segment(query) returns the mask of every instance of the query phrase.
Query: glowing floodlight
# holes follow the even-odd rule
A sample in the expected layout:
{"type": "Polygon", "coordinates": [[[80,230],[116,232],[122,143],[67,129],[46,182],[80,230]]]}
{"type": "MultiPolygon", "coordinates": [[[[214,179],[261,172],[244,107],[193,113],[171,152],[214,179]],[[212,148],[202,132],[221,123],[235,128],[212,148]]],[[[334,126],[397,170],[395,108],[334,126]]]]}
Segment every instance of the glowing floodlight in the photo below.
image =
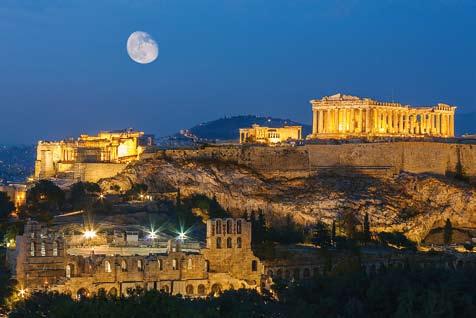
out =
{"type": "Polygon", "coordinates": [[[18,294],[21,298],[25,298],[26,294],[26,289],[21,288],[20,290],[19,288],[18,294]]]}
{"type": "Polygon", "coordinates": [[[88,230],[87,230],[83,233],[83,237],[86,239],[92,239],[96,237],[97,235],[96,231],[91,229],[88,230]]]}
{"type": "Polygon", "coordinates": [[[158,238],[157,231],[148,231],[150,232],[146,232],[148,233],[147,238],[151,240],[158,238]]]}
{"type": "Polygon", "coordinates": [[[100,199],[104,199],[105,198],[104,194],[101,193],[99,196],[100,199]]]}
{"type": "Polygon", "coordinates": [[[178,236],[178,239],[183,241],[184,240],[187,238],[186,234],[184,232],[180,232],[178,236]]]}

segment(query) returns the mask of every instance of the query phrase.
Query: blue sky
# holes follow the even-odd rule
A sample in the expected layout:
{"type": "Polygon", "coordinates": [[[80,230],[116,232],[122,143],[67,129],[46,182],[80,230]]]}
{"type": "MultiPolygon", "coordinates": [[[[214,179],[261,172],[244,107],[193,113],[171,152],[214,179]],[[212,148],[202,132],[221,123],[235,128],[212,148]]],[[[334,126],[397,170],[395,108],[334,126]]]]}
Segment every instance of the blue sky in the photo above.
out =
{"type": "Polygon", "coordinates": [[[460,112],[476,112],[476,1],[462,0],[322,0],[220,0],[0,0],[0,122],[3,132],[0,136],[0,143],[32,143],[39,139],[53,139],[106,129],[135,127],[160,136],[226,115],[253,114],[287,118],[308,123],[312,120],[308,100],[338,92],[417,105],[426,105],[442,102],[458,105],[460,112]],[[135,63],[128,57],[125,46],[129,34],[138,30],[149,32],[160,45],[159,57],[153,64],[143,65],[135,63]]]}

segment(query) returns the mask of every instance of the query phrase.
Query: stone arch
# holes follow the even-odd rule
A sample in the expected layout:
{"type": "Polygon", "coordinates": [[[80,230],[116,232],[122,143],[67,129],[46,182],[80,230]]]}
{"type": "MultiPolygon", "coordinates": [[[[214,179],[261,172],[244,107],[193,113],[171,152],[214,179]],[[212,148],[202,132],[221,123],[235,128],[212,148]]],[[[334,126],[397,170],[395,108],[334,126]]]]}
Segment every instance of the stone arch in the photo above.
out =
{"type": "Polygon", "coordinates": [[[107,259],[104,263],[105,271],[106,273],[110,273],[111,271],[111,265],[109,261],[107,259]]]}
{"type": "Polygon", "coordinates": [[[217,237],[216,240],[216,247],[217,249],[221,249],[222,241],[221,237],[217,237]]]}
{"type": "Polygon", "coordinates": [[[235,289],[234,285],[230,283],[229,286],[229,290],[235,290],[235,289]]]}
{"type": "Polygon", "coordinates": [[[234,222],[230,219],[229,218],[226,222],[226,226],[227,234],[232,234],[233,232],[233,227],[232,222],[234,222]]]}
{"type": "Polygon", "coordinates": [[[221,234],[222,232],[222,224],[221,220],[216,220],[216,234],[221,234]]]}
{"type": "Polygon", "coordinates": [[[127,272],[127,264],[126,260],[122,259],[121,262],[121,271],[123,272],[127,272]]]}
{"type": "Polygon", "coordinates": [[[186,286],[186,294],[189,295],[193,295],[194,293],[194,289],[193,285],[190,284],[186,286]]]}
{"type": "Polygon", "coordinates": [[[204,296],[206,293],[206,289],[204,285],[203,284],[199,284],[201,285],[198,285],[197,291],[200,296],[204,296]]]}
{"type": "Polygon", "coordinates": [[[242,246],[242,241],[241,237],[238,237],[237,240],[236,244],[237,248],[241,248],[242,246]]]}
{"type": "Polygon", "coordinates": [[[70,278],[75,276],[75,268],[74,264],[70,263],[68,265],[67,263],[65,270],[65,274],[66,278],[70,278]]]}
{"type": "Polygon", "coordinates": [[[161,287],[161,291],[165,293],[169,293],[170,290],[168,285],[164,285],[162,286],[161,287]]]}
{"type": "Polygon", "coordinates": [[[213,284],[211,288],[211,292],[212,296],[217,296],[222,293],[223,289],[221,284],[220,283],[217,283],[213,284]]]}
{"type": "Polygon", "coordinates": [[[232,239],[233,238],[229,237],[227,239],[227,245],[226,243],[227,247],[228,248],[232,248],[232,239]]]}
{"type": "Polygon", "coordinates": [[[256,260],[252,260],[251,265],[251,270],[253,271],[257,271],[257,262],[256,260]]]}
{"type": "Polygon", "coordinates": [[[85,288],[84,287],[79,289],[78,290],[76,294],[77,299],[80,300],[81,300],[88,297],[89,295],[89,291],[85,288]]]}
{"type": "Polygon", "coordinates": [[[117,289],[116,287],[112,287],[109,291],[108,294],[109,296],[115,298],[113,297],[117,297],[118,293],[117,289]]]}

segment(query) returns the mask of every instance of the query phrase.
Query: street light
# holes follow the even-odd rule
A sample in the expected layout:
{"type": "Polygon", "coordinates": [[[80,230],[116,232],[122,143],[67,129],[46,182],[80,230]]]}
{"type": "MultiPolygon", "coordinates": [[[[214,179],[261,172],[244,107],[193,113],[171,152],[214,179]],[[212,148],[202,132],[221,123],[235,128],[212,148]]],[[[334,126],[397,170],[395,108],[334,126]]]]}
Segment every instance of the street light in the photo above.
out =
{"type": "Polygon", "coordinates": [[[96,237],[97,236],[96,231],[92,229],[89,229],[84,231],[83,236],[86,239],[91,239],[96,237]]]}

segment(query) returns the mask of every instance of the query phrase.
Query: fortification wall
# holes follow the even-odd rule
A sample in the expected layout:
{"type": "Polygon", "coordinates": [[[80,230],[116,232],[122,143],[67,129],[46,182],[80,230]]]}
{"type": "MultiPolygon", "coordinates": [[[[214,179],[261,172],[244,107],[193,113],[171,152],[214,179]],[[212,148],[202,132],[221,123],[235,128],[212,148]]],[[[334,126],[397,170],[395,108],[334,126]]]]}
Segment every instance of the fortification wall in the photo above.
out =
{"type": "Polygon", "coordinates": [[[124,170],[127,165],[126,163],[75,163],[74,166],[74,179],[82,181],[95,182],[99,181],[100,179],[113,177],[124,170]]]}
{"type": "Polygon", "coordinates": [[[180,159],[219,160],[246,166],[266,176],[296,177],[310,175],[324,171],[331,172],[359,173],[375,175],[392,175],[404,171],[412,173],[429,173],[443,176],[449,174],[462,173],[473,180],[476,180],[476,145],[470,144],[457,144],[433,142],[387,142],[385,143],[364,143],[331,145],[327,144],[316,144],[294,147],[269,147],[248,145],[244,146],[214,146],[196,150],[166,150],[158,152],[155,156],[180,159]]]}

